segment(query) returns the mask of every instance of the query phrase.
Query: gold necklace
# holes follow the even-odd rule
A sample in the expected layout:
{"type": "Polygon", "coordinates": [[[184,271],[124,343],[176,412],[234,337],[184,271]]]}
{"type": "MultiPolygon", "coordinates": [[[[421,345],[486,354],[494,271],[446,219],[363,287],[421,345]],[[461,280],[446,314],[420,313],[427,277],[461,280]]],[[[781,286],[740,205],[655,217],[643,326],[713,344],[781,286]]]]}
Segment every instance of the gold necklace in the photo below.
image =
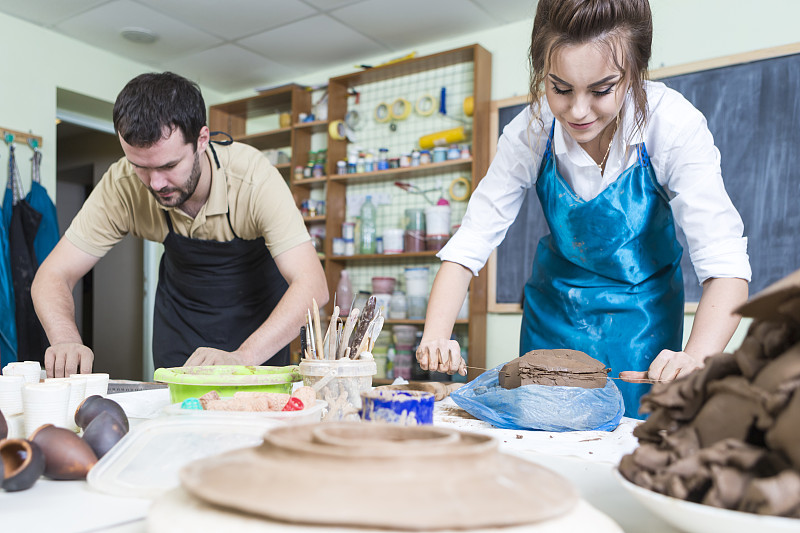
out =
{"type": "Polygon", "coordinates": [[[602,175],[604,171],[604,166],[610,152],[611,147],[613,143],[614,136],[616,132],[616,125],[615,127],[612,136],[605,154],[603,158],[599,164],[597,164],[599,170],[601,174],[602,175]]]}

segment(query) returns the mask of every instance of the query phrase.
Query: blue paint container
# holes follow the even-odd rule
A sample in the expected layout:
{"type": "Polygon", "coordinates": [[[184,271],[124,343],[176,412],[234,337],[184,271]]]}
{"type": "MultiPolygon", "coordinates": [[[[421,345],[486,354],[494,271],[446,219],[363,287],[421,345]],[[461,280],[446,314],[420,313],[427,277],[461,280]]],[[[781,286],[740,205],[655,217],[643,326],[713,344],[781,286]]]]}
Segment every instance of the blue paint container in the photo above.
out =
{"type": "Polygon", "coordinates": [[[362,420],[369,421],[378,421],[391,424],[407,426],[418,425],[431,425],[433,421],[434,396],[431,392],[417,391],[374,390],[361,393],[362,405],[360,412],[362,420]]]}

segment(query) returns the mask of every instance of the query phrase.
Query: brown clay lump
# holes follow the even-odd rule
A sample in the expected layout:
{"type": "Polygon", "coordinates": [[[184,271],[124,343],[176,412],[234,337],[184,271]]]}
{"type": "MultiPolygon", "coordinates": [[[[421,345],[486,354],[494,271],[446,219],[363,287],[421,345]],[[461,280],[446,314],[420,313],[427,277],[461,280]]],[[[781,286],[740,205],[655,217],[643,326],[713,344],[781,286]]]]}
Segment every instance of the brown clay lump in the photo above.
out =
{"type": "Polygon", "coordinates": [[[566,386],[588,388],[602,388],[606,385],[607,375],[610,369],[606,368],[601,362],[580,351],[568,349],[533,350],[503,366],[499,374],[499,381],[501,386],[507,389],[512,389],[520,386],[534,384],[552,386],[566,386]]]}

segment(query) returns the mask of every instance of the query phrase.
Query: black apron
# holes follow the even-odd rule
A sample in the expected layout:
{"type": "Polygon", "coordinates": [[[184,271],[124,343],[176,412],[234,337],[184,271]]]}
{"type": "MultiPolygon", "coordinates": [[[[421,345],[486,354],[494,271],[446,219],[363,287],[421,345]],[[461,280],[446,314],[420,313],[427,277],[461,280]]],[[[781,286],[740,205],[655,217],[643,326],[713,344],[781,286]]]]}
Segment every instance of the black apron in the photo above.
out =
{"type": "MultiPolygon", "coordinates": [[[[164,241],[165,250],[161,260],[155,304],[153,330],[153,355],[155,368],[181,367],[198,347],[209,347],[233,352],[268,318],[288,288],[287,284],[265,244],[263,237],[252,240],[244,240],[238,237],[231,224],[228,210],[227,220],[236,238],[227,242],[200,240],[182,236],[174,232],[169,214],[165,212],[169,231],[164,241]]],[[[282,366],[289,364],[288,344],[267,361],[265,365],[282,366]]],[[[212,151],[218,169],[219,163],[212,147],[212,151]]]]}

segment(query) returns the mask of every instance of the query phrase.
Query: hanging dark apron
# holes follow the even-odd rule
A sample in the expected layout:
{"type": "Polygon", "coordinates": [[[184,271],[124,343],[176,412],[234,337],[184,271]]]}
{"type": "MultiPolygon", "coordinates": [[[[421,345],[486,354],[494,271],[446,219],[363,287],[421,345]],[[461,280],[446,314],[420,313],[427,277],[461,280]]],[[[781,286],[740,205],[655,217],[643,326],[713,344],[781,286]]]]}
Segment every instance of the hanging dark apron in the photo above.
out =
{"type": "MultiPolygon", "coordinates": [[[[227,242],[200,240],[182,236],[174,232],[169,214],[164,212],[169,230],[164,243],[165,250],[160,265],[153,324],[153,353],[155,368],[182,366],[198,347],[209,347],[229,351],[236,350],[270,315],[289,287],[266,246],[263,236],[251,241],[237,237],[227,242]]],[[[283,367],[289,363],[289,347],[287,344],[264,364],[283,367]]],[[[220,165],[212,146],[212,151],[218,170],[220,165]]],[[[229,209],[227,219],[231,225],[229,209]]]]}
{"type": "MultiPolygon", "coordinates": [[[[49,345],[45,332],[35,312],[31,296],[31,285],[38,266],[34,246],[34,242],[42,216],[22,198],[13,203],[9,232],[10,261],[15,303],[15,320],[17,331],[17,359],[21,361],[29,360],[44,363],[44,353],[49,345]]],[[[18,179],[13,147],[12,144],[9,163],[9,179],[13,182],[18,179]]]]}
{"type": "MultiPolygon", "coordinates": [[[[551,233],[539,241],[532,273],[524,289],[524,307],[520,346],[521,355],[531,350],[565,348],[583,351],[610,367],[614,378],[623,370],[645,370],[662,349],[681,350],[684,296],[680,263],[682,248],[676,238],[673,218],[666,194],[657,181],[644,144],[637,145],[638,162],[625,170],[617,180],[592,200],[585,201],[578,197],[558,172],[552,146],[552,128],[535,188],[551,233]]],[[[625,416],[639,418],[639,399],[651,386],[616,381],[625,401],[625,416]]]]}
{"type": "MultiPolygon", "coordinates": [[[[15,304],[13,286],[13,279],[11,270],[8,228],[0,217],[0,367],[5,367],[8,363],[17,361],[17,342],[15,316],[15,304]]],[[[7,208],[3,207],[3,216],[7,208]]]]}

